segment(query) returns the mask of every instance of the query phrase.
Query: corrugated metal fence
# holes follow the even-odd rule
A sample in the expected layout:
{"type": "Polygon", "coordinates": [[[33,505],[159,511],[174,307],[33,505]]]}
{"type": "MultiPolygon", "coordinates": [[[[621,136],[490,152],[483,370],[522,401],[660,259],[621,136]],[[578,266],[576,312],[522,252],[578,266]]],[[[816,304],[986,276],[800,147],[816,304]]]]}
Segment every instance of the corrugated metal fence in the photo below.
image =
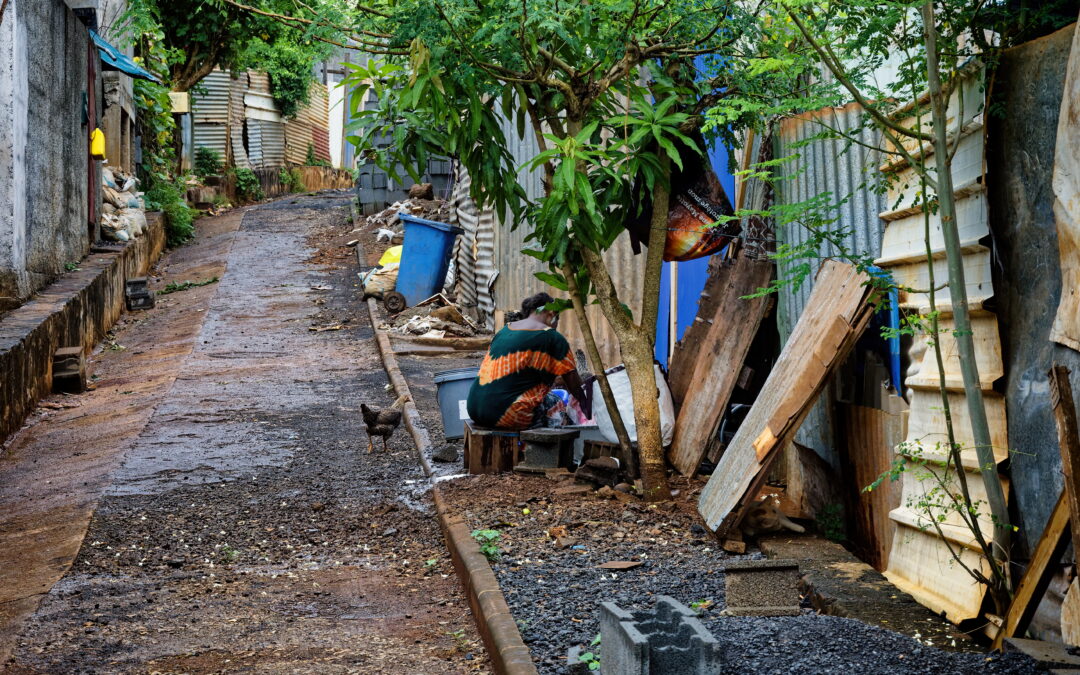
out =
{"type": "MultiPolygon", "coordinates": [[[[777,158],[798,153],[798,159],[787,163],[781,170],[784,180],[779,181],[776,197],[777,204],[792,205],[809,200],[823,193],[830,193],[829,202],[836,207],[832,215],[837,221],[824,227],[845,232],[837,241],[847,252],[877,257],[881,250],[883,223],[877,215],[886,208],[885,196],[873,191],[867,181],[877,178],[882,153],[839,139],[816,139],[800,147],[794,145],[806,142],[824,129],[822,124],[851,134],[869,146],[878,146],[877,131],[862,129],[862,109],[855,103],[841,108],[830,108],[784,120],[777,134],[777,158]]],[[[839,459],[835,449],[830,387],[820,398],[795,436],[799,443],[812,448],[835,468],[839,468],[839,459]]],[[[782,341],[786,341],[806,306],[814,283],[811,276],[798,289],[786,288],[778,296],[778,326],[782,341]]],[[[813,236],[805,224],[797,222],[777,226],[777,242],[792,245],[804,244],[813,236]]],[[[841,252],[837,245],[827,242],[820,251],[821,257],[834,257],[841,252]]],[[[777,273],[779,278],[789,277],[791,272],[781,261],[777,273]]],[[[816,272],[820,260],[814,260],[811,268],[816,272]]],[[[798,265],[806,259],[793,261],[798,265]]]]}
{"type": "Polygon", "coordinates": [[[249,167],[255,169],[276,169],[288,164],[300,166],[307,164],[309,147],[317,160],[330,161],[328,103],[326,85],[312,82],[309,103],[300,109],[294,120],[284,120],[273,99],[270,80],[265,73],[254,71],[236,74],[217,70],[206,76],[192,96],[192,142],[188,151],[193,154],[198,147],[207,147],[217,152],[227,167],[249,167]]]}
{"type": "MultiPolygon", "coordinates": [[[[547,267],[539,261],[520,252],[532,246],[524,240],[530,231],[526,223],[513,230],[509,219],[486,209],[478,218],[474,251],[475,278],[479,304],[484,302],[482,287],[494,277],[492,292],[492,309],[505,312],[518,310],[524,298],[542,291],[558,295],[555,290],[535,277],[536,272],[547,271],[547,267]]],[[[641,310],[645,255],[635,256],[630,247],[629,236],[624,234],[604,256],[621,300],[638,316],[641,310]]],[[[597,305],[592,305],[587,311],[604,365],[608,367],[621,362],[617,338],[597,305]]],[[[532,129],[527,127],[523,139],[517,135],[516,124],[509,119],[503,122],[503,130],[509,140],[515,164],[521,166],[539,151],[532,129]]],[[[530,200],[543,196],[542,174],[538,171],[520,171],[518,179],[530,200]]],[[[565,312],[560,329],[575,348],[584,348],[582,336],[573,312],[565,312]]],[[[594,370],[599,364],[589,364],[594,370]]]]}

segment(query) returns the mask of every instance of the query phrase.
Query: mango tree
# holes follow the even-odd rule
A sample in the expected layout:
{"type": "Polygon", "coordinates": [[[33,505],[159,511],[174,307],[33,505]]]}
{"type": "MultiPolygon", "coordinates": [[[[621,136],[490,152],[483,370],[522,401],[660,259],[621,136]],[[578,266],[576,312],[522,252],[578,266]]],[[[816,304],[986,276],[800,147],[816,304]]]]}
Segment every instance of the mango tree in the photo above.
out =
{"type": "MultiPolygon", "coordinates": [[[[691,137],[703,124],[705,109],[734,90],[751,69],[739,48],[761,36],[754,9],[743,3],[708,0],[674,5],[652,0],[608,0],[586,3],[545,0],[475,2],[471,0],[411,1],[376,6],[385,16],[366,15],[365,31],[389,36],[385,49],[409,48],[408,61],[385,57],[356,68],[349,80],[354,112],[360,119],[350,137],[370,159],[390,170],[400,163],[417,178],[430,155],[456,156],[472,176],[473,197],[529,228],[531,248],[523,252],[548,264],[550,271],[539,276],[558,289],[569,292],[594,363],[600,363],[583,310],[587,302],[597,302],[616,335],[633,391],[641,471],[647,499],[669,499],[653,368],[653,357],[661,271],[667,234],[671,175],[694,153],[702,153],[702,142],[691,137]],[[636,317],[624,304],[602,255],[624,230],[627,222],[638,217],[647,222],[645,273],[640,281],[644,304],[636,317]],[[503,129],[516,126],[518,136],[531,126],[540,150],[524,167],[515,166],[507,147],[514,138],[503,129]],[[530,204],[516,181],[521,168],[544,171],[545,195],[530,204]],[[368,86],[376,87],[380,105],[374,110],[360,110],[368,86]],[[379,150],[374,141],[385,134],[391,137],[390,146],[379,150]],[[708,54],[704,75],[694,67],[708,54]]],[[[748,121],[736,118],[710,132],[726,136],[748,121]]],[[[617,415],[609,395],[605,397],[610,412],[617,415]]]]}

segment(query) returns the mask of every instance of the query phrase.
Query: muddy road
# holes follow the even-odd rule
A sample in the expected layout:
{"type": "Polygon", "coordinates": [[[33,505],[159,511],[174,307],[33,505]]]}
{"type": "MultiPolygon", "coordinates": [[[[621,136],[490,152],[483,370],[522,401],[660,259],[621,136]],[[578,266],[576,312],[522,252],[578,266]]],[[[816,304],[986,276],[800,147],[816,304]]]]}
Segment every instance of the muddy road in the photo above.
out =
{"type": "Polygon", "coordinates": [[[488,671],[488,665],[433,515],[411,439],[403,427],[391,438],[389,452],[369,452],[358,405],[386,406],[392,401],[364,307],[358,299],[345,192],[282,199],[201,222],[199,240],[164,257],[152,286],[221,277],[216,283],[158,297],[156,309],[127,317],[94,361],[97,389],[79,397],[54,398],[7,444],[0,466],[0,506],[11,505],[0,531],[5,595],[0,602],[10,658],[1,670],[12,673],[125,672],[196,673],[251,672],[460,673],[488,671]]]}

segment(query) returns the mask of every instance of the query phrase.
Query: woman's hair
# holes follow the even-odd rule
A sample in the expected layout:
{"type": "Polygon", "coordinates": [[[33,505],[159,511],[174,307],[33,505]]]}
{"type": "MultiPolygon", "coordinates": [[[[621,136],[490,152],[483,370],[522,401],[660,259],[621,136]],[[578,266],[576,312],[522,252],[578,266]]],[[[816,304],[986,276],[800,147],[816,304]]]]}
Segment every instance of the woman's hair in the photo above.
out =
{"type": "Polygon", "coordinates": [[[521,315],[526,318],[542,308],[546,305],[554,301],[554,298],[546,293],[542,292],[524,299],[521,306],[521,315]]]}

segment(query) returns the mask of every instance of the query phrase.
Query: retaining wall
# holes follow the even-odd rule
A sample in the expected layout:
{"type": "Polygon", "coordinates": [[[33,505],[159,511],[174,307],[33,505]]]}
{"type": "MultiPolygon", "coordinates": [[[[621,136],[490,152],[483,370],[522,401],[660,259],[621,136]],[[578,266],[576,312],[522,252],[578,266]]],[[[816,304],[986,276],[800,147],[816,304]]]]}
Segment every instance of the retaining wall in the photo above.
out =
{"type": "Polygon", "coordinates": [[[42,397],[50,393],[52,384],[52,357],[57,348],[68,346],[80,346],[88,353],[124,312],[124,288],[126,279],[145,275],[165,248],[164,220],[160,213],[147,213],[147,233],[116,252],[94,253],[81,262],[79,270],[69,273],[39,293],[36,297],[0,319],[0,441],[17,430],[42,397]]]}

